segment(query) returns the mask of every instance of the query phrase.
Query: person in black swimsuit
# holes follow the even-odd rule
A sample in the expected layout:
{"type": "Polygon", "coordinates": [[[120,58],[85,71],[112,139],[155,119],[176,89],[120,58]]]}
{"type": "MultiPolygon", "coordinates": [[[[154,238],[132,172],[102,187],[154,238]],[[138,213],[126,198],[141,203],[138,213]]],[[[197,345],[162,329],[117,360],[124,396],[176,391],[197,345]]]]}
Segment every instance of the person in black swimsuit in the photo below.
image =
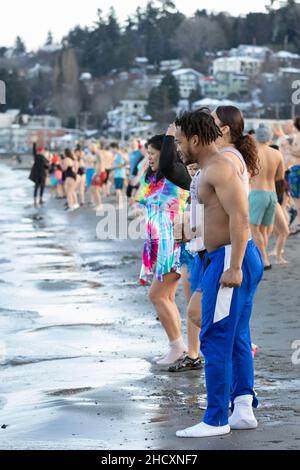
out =
{"type": "Polygon", "coordinates": [[[78,164],[71,150],[69,149],[65,149],[64,154],[65,157],[63,161],[64,174],[65,178],[64,188],[66,193],[68,205],[68,210],[72,211],[79,208],[76,191],[76,183],[78,167],[78,164]]]}

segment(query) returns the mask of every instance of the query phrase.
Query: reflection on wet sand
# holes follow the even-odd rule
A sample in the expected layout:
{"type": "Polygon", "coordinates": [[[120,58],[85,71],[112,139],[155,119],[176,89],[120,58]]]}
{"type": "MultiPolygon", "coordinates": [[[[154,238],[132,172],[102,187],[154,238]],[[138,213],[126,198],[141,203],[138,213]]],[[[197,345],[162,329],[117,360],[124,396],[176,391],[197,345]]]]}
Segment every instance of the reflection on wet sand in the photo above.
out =
{"type": "MultiPolygon", "coordinates": [[[[0,448],[43,448],[120,449],[241,448],[293,448],[299,438],[299,383],[297,370],[291,363],[291,342],[300,336],[294,313],[295,295],[300,257],[286,270],[287,284],[274,269],[271,282],[266,276],[264,291],[259,294],[253,322],[253,332],[259,351],[256,361],[256,387],[263,406],[256,412],[261,425],[257,431],[207,440],[185,443],[174,438],[177,428],[199,422],[206,404],[204,375],[202,370],[175,376],[152,365],[149,359],[161,352],[166,341],[147,299],[147,291],[137,284],[142,241],[98,241],[95,235],[98,220],[93,212],[62,213],[51,200],[47,208],[36,211],[29,204],[32,189],[25,173],[0,165],[0,173],[8,184],[0,188],[1,222],[0,243],[3,248],[0,260],[0,355],[1,384],[0,390],[0,448]],[[271,301],[283,284],[285,289],[277,303],[271,301]],[[276,327],[282,319],[283,307],[286,321],[280,330],[276,327]],[[19,188],[12,198],[9,193],[13,184],[19,188]],[[73,237],[66,239],[67,229],[71,228],[73,237]],[[286,427],[283,437],[281,424],[286,427]]],[[[184,314],[183,294],[180,289],[178,302],[184,314]]],[[[291,239],[290,250],[294,250],[296,241],[291,239]]]]}

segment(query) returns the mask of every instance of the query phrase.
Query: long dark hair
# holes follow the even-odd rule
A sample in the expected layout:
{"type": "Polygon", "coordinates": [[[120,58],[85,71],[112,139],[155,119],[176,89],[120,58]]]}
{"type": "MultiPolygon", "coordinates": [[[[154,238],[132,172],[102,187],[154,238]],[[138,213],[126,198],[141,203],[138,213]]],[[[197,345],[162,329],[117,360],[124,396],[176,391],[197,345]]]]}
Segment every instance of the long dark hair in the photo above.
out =
{"type": "MultiPolygon", "coordinates": [[[[150,144],[154,149],[156,149],[157,151],[161,151],[165,135],[166,134],[160,134],[152,137],[148,140],[145,146],[147,149],[150,144]]],[[[149,180],[151,176],[155,176],[156,178],[156,182],[157,182],[164,178],[164,176],[160,170],[159,168],[156,172],[153,172],[150,166],[149,167],[146,172],[145,177],[145,181],[149,181],[149,180]]]]}
{"type": "Polygon", "coordinates": [[[71,158],[69,159],[75,160],[73,152],[72,153],[71,149],[67,148],[64,151],[64,156],[67,158],[71,158]]]}
{"type": "Polygon", "coordinates": [[[234,106],[219,106],[216,110],[217,117],[221,122],[221,126],[229,126],[230,129],[231,139],[236,148],[242,155],[245,161],[248,171],[252,177],[258,174],[260,169],[259,164],[259,160],[257,147],[254,138],[249,135],[244,135],[244,119],[241,111],[234,106]]]}
{"type": "Polygon", "coordinates": [[[300,116],[296,116],[294,120],[294,125],[299,132],[300,130],[300,116]]]}

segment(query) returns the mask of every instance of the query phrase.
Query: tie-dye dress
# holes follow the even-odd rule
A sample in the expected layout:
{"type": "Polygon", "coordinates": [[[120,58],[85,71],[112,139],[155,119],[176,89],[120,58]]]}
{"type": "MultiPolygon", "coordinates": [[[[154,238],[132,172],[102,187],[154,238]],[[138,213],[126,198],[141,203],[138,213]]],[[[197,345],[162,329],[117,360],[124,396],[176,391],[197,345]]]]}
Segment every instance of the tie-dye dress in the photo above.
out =
{"type": "Polygon", "coordinates": [[[140,189],[137,195],[137,202],[145,208],[146,216],[146,237],[144,246],[140,276],[140,283],[145,286],[150,276],[154,274],[161,283],[165,274],[172,272],[180,273],[181,267],[180,257],[181,251],[181,246],[174,241],[173,230],[173,222],[175,218],[179,213],[183,213],[186,208],[189,195],[188,191],[183,190],[165,178],[163,178],[156,183],[156,176],[150,176],[149,180],[145,182],[145,177],[142,178],[140,189]]]}

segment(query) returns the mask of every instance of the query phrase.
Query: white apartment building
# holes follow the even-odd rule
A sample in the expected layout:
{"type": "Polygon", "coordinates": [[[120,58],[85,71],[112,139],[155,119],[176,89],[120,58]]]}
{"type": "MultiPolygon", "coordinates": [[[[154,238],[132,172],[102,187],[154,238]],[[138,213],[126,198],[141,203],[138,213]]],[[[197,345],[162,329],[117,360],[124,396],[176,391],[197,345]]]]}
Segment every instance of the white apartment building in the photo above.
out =
{"type": "Polygon", "coordinates": [[[218,58],[213,61],[213,75],[216,76],[220,72],[230,72],[243,75],[250,77],[256,76],[260,73],[262,62],[262,60],[250,57],[245,56],[241,57],[242,56],[236,57],[224,57],[218,58]]]}
{"type": "MultiPolygon", "coordinates": [[[[112,110],[107,113],[107,117],[111,133],[120,132],[122,140],[132,134],[131,130],[137,131],[137,129],[143,128],[144,131],[147,126],[146,123],[147,120],[146,117],[147,100],[122,100],[119,106],[112,110]]],[[[149,121],[149,127],[151,127],[151,123],[149,121]]]]}
{"type": "Polygon", "coordinates": [[[268,54],[272,54],[272,50],[270,48],[263,46],[247,45],[241,44],[243,45],[240,45],[236,48],[231,49],[229,55],[233,57],[250,57],[255,58],[261,60],[265,60],[268,54]]]}
{"type": "Polygon", "coordinates": [[[203,74],[191,68],[183,68],[185,69],[180,69],[173,71],[173,75],[178,82],[180,90],[180,96],[181,100],[188,100],[192,91],[197,89],[199,85],[199,81],[203,74]]]}
{"type": "Polygon", "coordinates": [[[180,69],[182,66],[182,61],[177,59],[173,59],[175,60],[164,60],[160,62],[160,72],[173,71],[180,69]]]}

